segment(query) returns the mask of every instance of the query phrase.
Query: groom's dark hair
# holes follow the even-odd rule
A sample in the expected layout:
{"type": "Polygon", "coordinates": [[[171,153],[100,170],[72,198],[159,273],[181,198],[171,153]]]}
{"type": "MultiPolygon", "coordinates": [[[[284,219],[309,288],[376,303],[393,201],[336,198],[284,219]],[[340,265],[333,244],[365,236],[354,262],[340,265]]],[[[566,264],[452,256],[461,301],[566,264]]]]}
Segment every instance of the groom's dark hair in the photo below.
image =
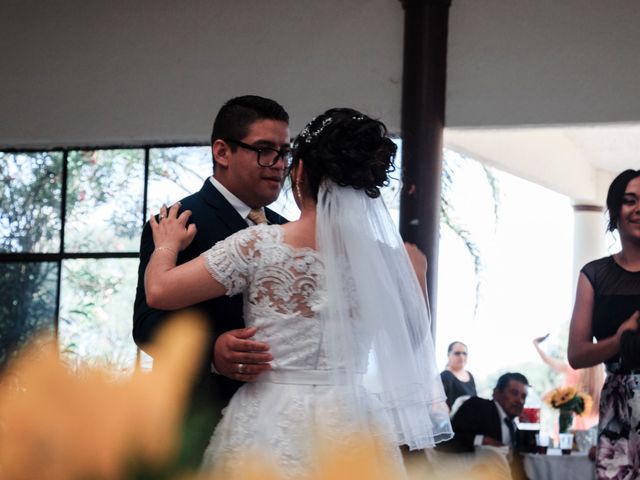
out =
{"type": "MultiPolygon", "coordinates": [[[[219,111],[214,121],[211,137],[211,145],[218,139],[227,139],[242,140],[248,133],[249,127],[254,121],[266,119],[289,122],[289,116],[285,109],[278,103],[273,100],[255,95],[246,95],[233,98],[226,102],[219,111]]],[[[230,143],[230,147],[234,152],[237,146],[230,143]]]]}

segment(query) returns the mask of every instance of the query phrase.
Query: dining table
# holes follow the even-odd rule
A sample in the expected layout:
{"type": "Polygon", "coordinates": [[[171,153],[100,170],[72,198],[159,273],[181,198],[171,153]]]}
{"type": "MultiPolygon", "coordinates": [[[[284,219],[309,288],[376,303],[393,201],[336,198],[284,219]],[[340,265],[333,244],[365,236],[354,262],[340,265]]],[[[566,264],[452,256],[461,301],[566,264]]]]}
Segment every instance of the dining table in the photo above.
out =
{"type": "Polygon", "coordinates": [[[560,449],[549,448],[546,454],[530,453],[522,454],[524,470],[529,480],[591,480],[596,478],[595,473],[595,464],[589,457],[587,452],[573,451],[568,455],[563,455],[560,449]]]}

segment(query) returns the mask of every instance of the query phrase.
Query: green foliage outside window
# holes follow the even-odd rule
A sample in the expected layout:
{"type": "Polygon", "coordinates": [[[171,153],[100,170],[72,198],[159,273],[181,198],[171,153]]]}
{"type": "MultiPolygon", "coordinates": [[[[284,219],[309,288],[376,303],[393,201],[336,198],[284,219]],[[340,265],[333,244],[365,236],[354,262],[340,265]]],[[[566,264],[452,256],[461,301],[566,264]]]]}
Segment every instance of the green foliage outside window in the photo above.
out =
{"type": "MultiPolygon", "coordinates": [[[[136,350],[130,335],[137,273],[137,254],[141,230],[148,213],[143,211],[145,149],[114,149],[110,150],[70,150],[66,156],[66,180],[63,176],[64,152],[0,153],[0,181],[2,185],[0,200],[0,253],[22,255],[19,261],[6,260],[0,264],[0,368],[10,359],[12,354],[38,331],[44,330],[57,333],[61,351],[69,359],[110,365],[127,372],[134,366],[136,350]],[[107,258],[114,254],[123,254],[132,258],[107,258]],[[31,254],[49,254],[46,260],[31,254]],[[66,202],[61,201],[66,188],[66,202]],[[58,275],[61,281],[58,293],[58,275]]],[[[211,174],[211,161],[208,147],[150,148],[148,203],[156,211],[162,202],[171,203],[200,188],[202,180],[211,174]]]]}
{"type": "MultiPolygon", "coordinates": [[[[31,154],[12,154],[0,153],[0,180],[2,187],[0,194],[0,253],[55,253],[59,247],[61,222],[60,218],[62,153],[39,152],[31,154]]],[[[12,262],[0,264],[0,366],[8,360],[13,347],[22,345],[35,331],[44,330],[52,331],[55,319],[56,281],[59,266],[54,262],[12,262]]]]}

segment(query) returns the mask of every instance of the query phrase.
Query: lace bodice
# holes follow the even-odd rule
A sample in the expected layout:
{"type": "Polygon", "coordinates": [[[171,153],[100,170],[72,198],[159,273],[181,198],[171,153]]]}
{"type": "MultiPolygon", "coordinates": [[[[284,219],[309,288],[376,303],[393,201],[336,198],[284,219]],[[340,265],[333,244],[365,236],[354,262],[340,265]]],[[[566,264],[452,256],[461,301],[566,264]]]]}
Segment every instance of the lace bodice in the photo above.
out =
{"type": "Polygon", "coordinates": [[[283,243],[284,231],[280,225],[259,225],[242,230],[218,243],[203,254],[207,268],[213,277],[227,288],[227,295],[244,294],[244,319],[246,325],[259,327],[255,339],[269,343],[274,359],[271,363],[273,369],[326,369],[326,353],[322,345],[322,331],[316,314],[323,305],[323,296],[321,289],[323,265],[316,251],[309,248],[295,248],[283,243]]]}
{"type": "MultiPolygon", "coordinates": [[[[335,357],[336,342],[331,333],[330,309],[326,303],[327,296],[325,263],[317,251],[307,248],[293,248],[284,242],[284,229],[278,225],[260,225],[242,230],[203,253],[206,267],[213,277],[226,287],[228,295],[243,294],[245,325],[257,327],[256,340],[268,342],[273,358],[270,372],[263,373],[256,381],[245,383],[235,394],[225,409],[204,456],[203,470],[215,468],[224,474],[237,471],[263,453],[265,462],[274,462],[286,480],[305,478],[317,467],[318,439],[340,451],[347,451],[354,446],[348,443],[355,431],[380,438],[382,447],[375,470],[394,470],[384,478],[404,478],[403,463],[391,418],[378,396],[365,394],[364,385],[357,384],[357,395],[351,388],[360,378],[364,384],[371,337],[359,330],[347,336],[357,373],[354,380],[346,376],[344,372],[355,373],[338,367],[343,357],[335,357]],[[332,363],[328,359],[328,352],[332,352],[332,363]]],[[[356,325],[359,312],[358,303],[349,303],[350,324],[356,325]]],[[[342,294],[354,299],[352,283],[343,282],[342,294]]]]}

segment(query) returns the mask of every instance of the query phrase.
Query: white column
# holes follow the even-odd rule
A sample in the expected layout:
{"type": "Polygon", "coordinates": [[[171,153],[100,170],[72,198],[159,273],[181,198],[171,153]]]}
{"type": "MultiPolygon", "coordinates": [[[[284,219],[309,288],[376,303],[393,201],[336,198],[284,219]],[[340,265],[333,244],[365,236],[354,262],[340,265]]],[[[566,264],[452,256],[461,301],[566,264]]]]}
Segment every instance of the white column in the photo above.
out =
{"type": "Polygon", "coordinates": [[[574,214],[573,269],[574,273],[573,290],[575,292],[579,270],[588,262],[602,257],[606,255],[605,239],[606,229],[606,217],[602,206],[582,204],[577,204],[573,206],[574,214]]]}

